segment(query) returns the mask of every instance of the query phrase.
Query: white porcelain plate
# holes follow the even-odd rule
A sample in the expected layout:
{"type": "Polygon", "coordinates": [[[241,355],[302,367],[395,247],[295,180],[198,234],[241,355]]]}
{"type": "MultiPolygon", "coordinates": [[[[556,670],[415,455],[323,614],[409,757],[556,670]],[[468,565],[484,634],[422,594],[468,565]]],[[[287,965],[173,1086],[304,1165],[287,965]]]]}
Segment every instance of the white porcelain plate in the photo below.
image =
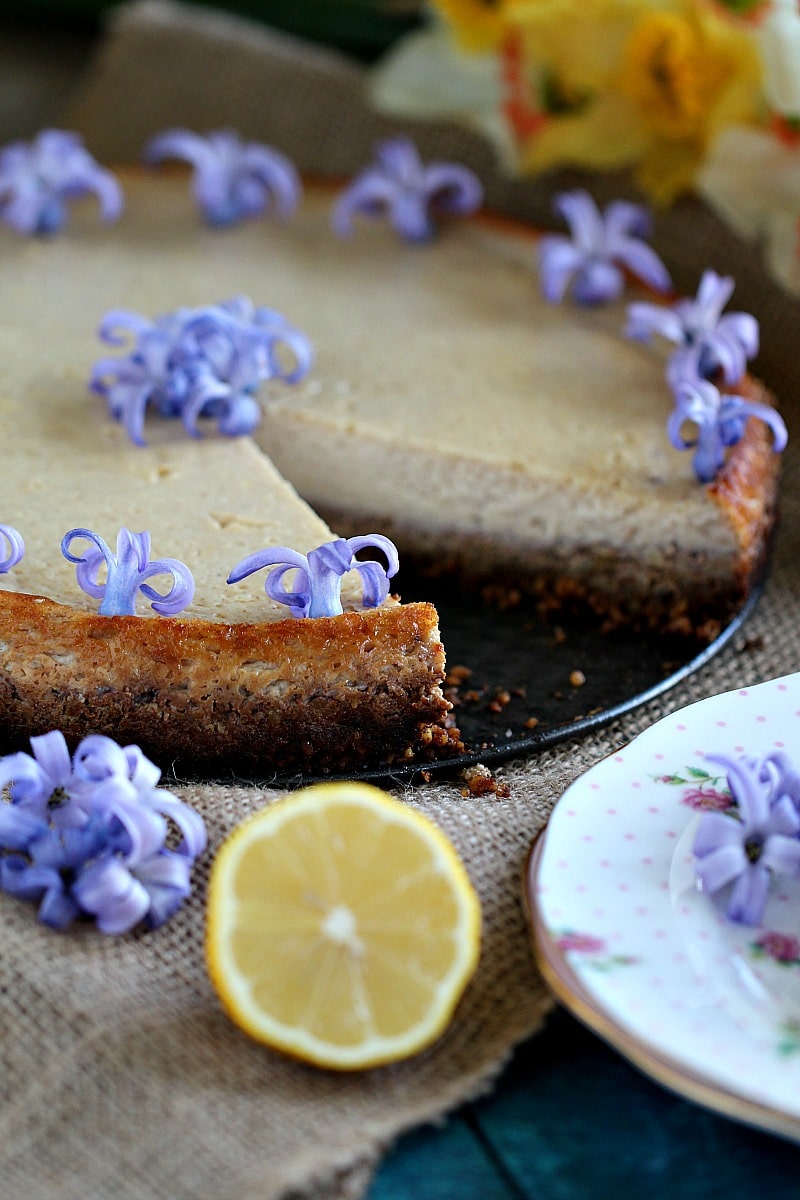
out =
{"type": "Polygon", "coordinates": [[[773,888],[761,927],[747,928],[730,924],[713,898],[696,890],[690,846],[701,811],[730,804],[723,770],[706,759],[707,753],[759,756],[784,749],[800,767],[800,673],[698,702],[658,722],[624,749],[597,764],[571,786],[558,803],[531,856],[525,890],[538,962],[551,987],[566,1006],[648,1073],[679,1092],[727,1114],[800,1140],[800,881],[773,888]]]}

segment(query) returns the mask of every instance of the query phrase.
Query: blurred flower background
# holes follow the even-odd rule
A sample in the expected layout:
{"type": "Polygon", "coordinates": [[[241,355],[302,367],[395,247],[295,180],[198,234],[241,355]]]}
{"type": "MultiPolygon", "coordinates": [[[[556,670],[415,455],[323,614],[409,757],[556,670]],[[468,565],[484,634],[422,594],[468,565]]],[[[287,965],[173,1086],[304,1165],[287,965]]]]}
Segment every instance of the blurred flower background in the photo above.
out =
{"type": "Polygon", "coordinates": [[[769,269],[781,283],[800,294],[800,0],[432,0],[426,23],[400,38],[371,70],[371,97],[377,108],[400,117],[448,118],[469,123],[489,138],[509,172],[527,175],[566,165],[598,170],[630,169],[639,188],[656,205],[668,204],[687,192],[696,191],[745,238],[763,240],[769,269]]]}

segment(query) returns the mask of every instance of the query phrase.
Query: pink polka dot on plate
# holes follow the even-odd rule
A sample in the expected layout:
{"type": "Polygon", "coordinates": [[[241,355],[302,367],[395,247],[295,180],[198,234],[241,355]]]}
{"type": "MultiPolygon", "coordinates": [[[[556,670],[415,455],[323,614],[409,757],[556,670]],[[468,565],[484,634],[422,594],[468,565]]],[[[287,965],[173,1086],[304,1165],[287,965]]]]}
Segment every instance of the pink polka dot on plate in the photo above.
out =
{"type": "Polygon", "coordinates": [[[611,866],[610,860],[606,859],[601,859],[598,864],[600,867],[607,868],[611,866]]]}
{"type": "Polygon", "coordinates": [[[665,756],[661,753],[657,753],[653,756],[656,760],[663,761],[665,756]]]}
{"type": "Polygon", "coordinates": [[[786,691],[787,689],[786,685],[784,684],[778,684],[777,686],[777,690],[780,691],[786,691]]]}
{"type": "Polygon", "coordinates": [[[653,858],[648,856],[649,857],[642,857],[641,861],[643,865],[649,866],[653,864],[653,858]]]}
{"type": "Polygon", "coordinates": [[[617,815],[617,810],[614,808],[610,808],[606,810],[608,815],[614,816],[617,815]]]}
{"type": "Polygon", "coordinates": [[[648,908],[644,906],[637,906],[635,910],[636,915],[641,916],[646,916],[649,912],[648,908]]]}
{"type": "Polygon", "coordinates": [[[675,729],[681,732],[685,732],[687,728],[686,725],[682,724],[677,724],[675,729]]]}
{"type": "Polygon", "coordinates": [[[630,889],[630,885],[621,881],[617,886],[617,889],[622,892],[628,892],[630,889]]]}
{"type": "Polygon", "coordinates": [[[727,722],[723,720],[719,720],[715,723],[718,727],[722,728],[726,727],[727,723],[727,722]]]}
{"type": "Polygon", "coordinates": [[[632,841],[636,840],[636,836],[633,832],[629,832],[624,834],[624,840],[628,841],[632,841]]]}
{"type": "Polygon", "coordinates": [[[763,715],[759,715],[755,718],[758,723],[762,723],[766,722],[766,717],[763,715]]]}
{"type": "Polygon", "coordinates": [[[780,740],[775,740],[774,744],[776,748],[782,748],[786,747],[784,742],[780,740]]]}
{"type": "Polygon", "coordinates": [[[734,751],[737,753],[744,753],[744,747],[739,745],[738,745],[734,747],[734,751]]]}
{"type": "Polygon", "coordinates": [[[633,781],[631,785],[632,787],[637,789],[641,788],[641,783],[638,781],[633,781]]]}
{"type": "Polygon", "coordinates": [[[647,811],[652,814],[657,814],[660,810],[658,806],[652,806],[648,806],[647,811]]]}

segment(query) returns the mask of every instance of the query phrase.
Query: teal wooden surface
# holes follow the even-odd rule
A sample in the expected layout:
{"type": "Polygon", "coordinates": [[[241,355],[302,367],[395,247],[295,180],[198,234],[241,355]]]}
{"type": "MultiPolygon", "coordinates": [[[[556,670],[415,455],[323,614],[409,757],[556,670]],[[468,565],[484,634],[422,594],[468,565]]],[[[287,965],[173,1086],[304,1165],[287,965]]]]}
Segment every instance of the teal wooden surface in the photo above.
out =
{"type": "Polygon", "coordinates": [[[384,1162],[373,1183],[368,1200],[683,1200],[800,1200],[800,1146],[730,1121],[679,1097],[654,1083],[560,1009],[549,1021],[544,1032],[522,1046],[490,1097],[460,1110],[443,1127],[418,1130],[402,1139],[384,1162]]]}

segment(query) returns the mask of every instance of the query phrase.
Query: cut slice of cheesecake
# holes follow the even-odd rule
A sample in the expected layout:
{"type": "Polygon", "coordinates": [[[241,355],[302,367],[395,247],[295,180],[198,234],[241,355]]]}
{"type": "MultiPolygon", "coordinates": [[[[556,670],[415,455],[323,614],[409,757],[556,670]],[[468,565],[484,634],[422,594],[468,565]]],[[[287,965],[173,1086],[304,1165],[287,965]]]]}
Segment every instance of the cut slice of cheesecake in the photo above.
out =
{"type": "Polygon", "coordinates": [[[105,230],[79,218],[61,238],[31,242],[4,235],[0,298],[0,430],[6,458],[0,480],[0,520],[19,529],[27,545],[24,560],[0,580],[0,706],[5,744],[57,727],[73,738],[98,730],[199,770],[224,762],[268,772],[343,770],[441,753],[458,740],[442,728],[449,706],[441,694],[444,659],[435,610],[427,604],[400,606],[394,601],[362,613],[357,581],[344,580],[344,616],[299,621],[263,593],[263,575],[229,587],[226,576],[240,559],[266,546],[287,545],[303,553],[335,537],[249,438],[188,438],[179,422],[146,421],[147,447],[136,447],[86,386],[94,360],[108,355],[95,332],[107,310],[125,308],[153,317],[183,305],[201,305],[247,291],[277,308],[285,301],[260,248],[261,231],[249,226],[244,240],[201,227],[184,184],[144,179],[128,183],[128,211],[121,225],[105,230]],[[113,546],[120,526],[151,533],[153,558],[175,557],[189,565],[196,582],[195,599],[179,619],[155,617],[140,597],[141,617],[100,617],[59,548],[64,533],[74,528],[91,528],[113,546]]]}

